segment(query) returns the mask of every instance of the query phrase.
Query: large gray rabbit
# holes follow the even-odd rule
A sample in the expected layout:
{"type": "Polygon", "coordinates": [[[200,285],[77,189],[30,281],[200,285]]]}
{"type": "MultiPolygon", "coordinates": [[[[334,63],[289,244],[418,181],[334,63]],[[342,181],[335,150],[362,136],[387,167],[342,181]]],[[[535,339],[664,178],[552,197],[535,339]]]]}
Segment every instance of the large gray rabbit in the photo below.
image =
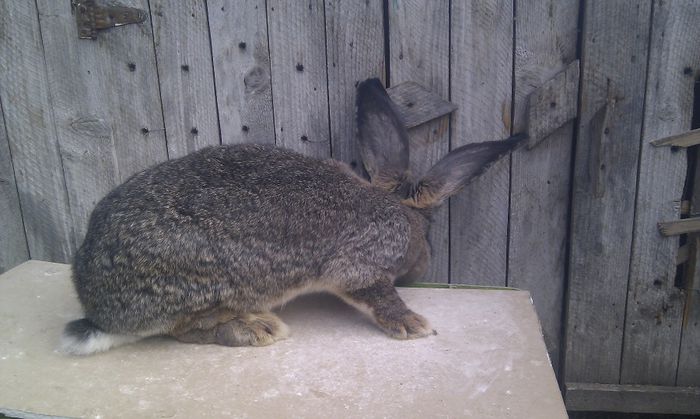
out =
{"type": "Polygon", "coordinates": [[[407,308],[393,286],[397,278],[420,278],[429,264],[430,252],[427,237],[431,211],[519,143],[522,138],[472,144],[454,150],[439,162],[421,179],[412,179],[408,171],[409,155],[407,133],[379,80],[371,79],[359,84],[357,96],[357,119],[363,163],[372,181],[356,176],[349,166],[335,160],[320,160],[268,145],[237,145],[210,147],[137,173],[99,202],[90,217],[88,232],[73,262],[73,280],[86,317],[67,324],[60,349],[71,354],[89,354],[153,335],[170,335],[184,342],[213,343],[229,346],[267,345],[287,336],[288,328],[271,310],[298,295],[318,291],[330,292],[368,313],[386,334],[397,339],[417,338],[435,333],[426,319],[407,308]]]}

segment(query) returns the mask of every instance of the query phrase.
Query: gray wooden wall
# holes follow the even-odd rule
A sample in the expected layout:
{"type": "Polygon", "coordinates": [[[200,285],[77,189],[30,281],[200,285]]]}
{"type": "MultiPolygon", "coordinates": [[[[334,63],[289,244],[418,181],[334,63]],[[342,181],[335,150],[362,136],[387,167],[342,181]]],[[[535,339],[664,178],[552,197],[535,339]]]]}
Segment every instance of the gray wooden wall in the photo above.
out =
{"type": "MultiPolygon", "coordinates": [[[[693,113],[694,87],[700,77],[700,4],[696,1],[586,1],[582,23],[580,104],[574,167],[568,290],[568,321],[566,329],[565,374],[568,406],[590,409],[595,399],[608,410],[662,411],[672,413],[700,413],[700,326],[699,291],[692,287],[692,277],[699,278],[698,272],[685,272],[691,278],[685,289],[675,282],[680,245],[678,236],[664,237],[658,232],[658,222],[680,220],[684,185],[687,175],[687,158],[685,149],[652,146],[649,142],[690,130],[693,113]],[[681,389],[676,386],[694,386],[695,390],[681,389]]],[[[697,255],[693,253],[690,266],[694,268],[697,255]]],[[[691,208],[689,216],[698,215],[697,208],[691,208]]]]}
{"type": "MultiPolygon", "coordinates": [[[[522,149],[497,164],[438,211],[430,238],[434,255],[427,281],[516,287],[531,290],[554,366],[558,368],[560,353],[566,353],[566,382],[700,385],[700,366],[696,356],[700,338],[698,322],[680,323],[688,295],[673,284],[678,241],[657,235],[656,221],[676,218],[685,175],[685,152],[649,148],[648,140],[689,129],[693,96],[691,85],[699,73],[698,3],[690,1],[593,1],[582,4],[577,0],[371,0],[367,1],[201,0],[122,0],[123,4],[151,11],[146,22],[100,33],[97,41],[79,40],[69,0],[0,0],[0,272],[29,258],[67,262],[83,238],[90,210],[106,192],[138,170],[216,143],[269,142],[313,156],[340,158],[361,170],[354,130],[354,94],[357,81],[376,76],[389,85],[412,80],[460,106],[455,113],[410,131],[413,171],[423,172],[453,148],[472,142],[502,139],[527,129],[527,96],[574,61],[581,58],[580,112],[577,124],[569,122],[532,150],[522,149]],[[564,333],[565,306],[570,324],[564,333]],[[655,314],[665,306],[660,322],[655,314]]],[[[697,304],[691,314],[696,320],[700,314],[697,304]]]]}

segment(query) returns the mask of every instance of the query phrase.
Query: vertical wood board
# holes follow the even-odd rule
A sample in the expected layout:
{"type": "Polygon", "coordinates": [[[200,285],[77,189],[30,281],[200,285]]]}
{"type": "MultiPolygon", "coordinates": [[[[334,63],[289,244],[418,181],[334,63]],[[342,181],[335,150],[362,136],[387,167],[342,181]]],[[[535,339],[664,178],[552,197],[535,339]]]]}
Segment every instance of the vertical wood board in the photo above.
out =
{"type": "Polygon", "coordinates": [[[319,158],[330,157],[331,151],[328,110],[325,32],[325,12],[322,0],[311,0],[307,2],[289,2],[277,0],[267,0],[267,8],[274,107],[276,145],[319,158]]]}
{"type": "MultiPolygon", "coordinates": [[[[686,284],[685,303],[682,322],[680,349],[676,379],[676,386],[687,386],[700,387],[700,358],[698,354],[700,350],[700,292],[698,288],[700,284],[700,234],[696,233],[688,235],[689,260],[686,264],[685,280],[693,283],[686,284]]],[[[700,213],[700,169],[700,157],[696,155],[693,187],[689,213],[694,214],[700,213]]],[[[697,128],[700,123],[700,115],[698,111],[700,105],[694,105],[693,128],[697,128]]],[[[698,90],[697,80],[700,80],[700,69],[695,69],[693,76],[696,77],[696,95],[698,90]]]]}
{"type": "MultiPolygon", "coordinates": [[[[460,108],[452,115],[451,130],[451,145],[453,149],[465,144],[502,139],[509,137],[511,124],[513,41],[513,0],[492,0],[475,2],[464,0],[453,0],[451,4],[451,66],[450,71],[451,85],[450,100],[460,108]]],[[[506,285],[507,242],[509,186],[509,158],[504,158],[450,200],[450,270],[452,282],[501,286],[506,285]]]]}
{"type": "Polygon", "coordinates": [[[700,55],[696,40],[700,35],[700,4],[692,1],[653,2],[652,29],[647,81],[632,255],[629,284],[621,378],[621,383],[675,385],[684,301],[684,295],[675,287],[676,261],[679,243],[678,237],[665,237],[658,233],[657,223],[662,220],[680,219],[680,207],[677,203],[682,197],[687,165],[686,151],[654,146],[650,142],[656,139],[690,130],[692,116],[694,79],[693,74],[684,74],[684,68],[700,68],[700,55]]]}
{"type": "Polygon", "coordinates": [[[371,77],[377,77],[385,84],[384,37],[382,2],[344,2],[326,0],[325,4],[329,97],[330,129],[333,158],[348,163],[359,174],[364,174],[356,134],[357,130],[356,123],[355,101],[357,83],[371,77]]]}
{"type": "MultiPolygon", "coordinates": [[[[570,123],[551,134],[548,139],[532,149],[521,148],[512,154],[508,286],[530,290],[541,323],[545,340],[554,368],[558,370],[564,291],[569,209],[570,170],[573,142],[573,124],[570,123]]],[[[577,26],[579,5],[577,0],[516,1],[514,66],[515,70],[514,134],[523,132],[536,121],[528,121],[528,96],[567,67],[576,57],[577,26]]],[[[577,96],[565,99],[576,103],[577,96]]]]}
{"type": "Polygon", "coordinates": [[[44,58],[44,52],[35,3],[27,1],[2,1],[0,5],[0,87],[8,139],[12,155],[20,202],[22,209],[30,256],[36,259],[59,262],[67,262],[75,246],[71,218],[61,160],[59,155],[57,139],[44,58]]]}
{"type": "MultiPolygon", "coordinates": [[[[690,234],[688,238],[690,250],[690,262],[686,264],[687,270],[685,279],[691,283],[686,284],[686,297],[682,323],[682,331],[676,385],[700,387],[700,330],[700,234],[690,234]]],[[[683,71],[684,75],[695,79],[694,90],[693,116],[690,127],[696,131],[700,130],[700,65],[688,65],[683,71]]],[[[689,213],[694,216],[700,213],[700,155],[696,155],[695,162],[695,170],[693,174],[693,188],[691,192],[691,203],[689,213]]],[[[696,13],[690,13],[691,18],[696,13]]],[[[690,10],[696,10],[695,6],[690,10]]]]}
{"type": "MultiPolygon", "coordinates": [[[[44,41],[49,84],[48,89],[52,97],[61,154],[68,190],[76,242],[80,243],[86,231],[89,216],[96,203],[110,190],[136,172],[167,159],[166,145],[150,21],[101,32],[96,41],[80,39],[76,36],[75,18],[71,11],[70,3],[47,0],[38,0],[39,16],[44,41]]],[[[127,6],[148,10],[146,0],[135,0],[123,3],[127,6]]]]}
{"type": "Polygon", "coordinates": [[[0,237],[0,274],[29,259],[29,255],[17,188],[5,124],[4,114],[1,101],[0,102],[0,237]]]}
{"type": "Polygon", "coordinates": [[[152,0],[150,3],[158,70],[158,78],[164,118],[169,158],[180,157],[206,146],[220,144],[212,62],[206,5],[204,0],[152,0]]]}
{"type": "Polygon", "coordinates": [[[270,60],[265,2],[264,0],[251,0],[235,2],[224,0],[208,0],[207,4],[215,78],[217,103],[222,142],[226,144],[247,142],[275,144],[273,113],[270,60]]]}
{"type": "MultiPolygon", "coordinates": [[[[427,2],[407,0],[389,2],[389,38],[391,57],[389,81],[394,85],[411,80],[446,99],[449,99],[449,13],[449,1],[444,0],[427,2]]],[[[409,131],[411,172],[417,178],[423,175],[449,151],[450,141],[450,116],[445,116],[419,126],[409,131]]],[[[434,211],[429,236],[432,256],[430,265],[423,280],[427,282],[449,282],[449,207],[447,203],[434,211]]]]}
{"type": "MultiPolygon", "coordinates": [[[[685,301],[685,305],[683,315],[681,322],[682,332],[675,386],[687,386],[700,387],[700,357],[697,356],[700,351],[700,292],[696,289],[687,290],[685,301]]],[[[693,240],[694,260],[691,265],[693,270],[692,276],[695,286],[700,283],[699,263],[700,259],[700,236],[696,235],[691,235],[688,239],[693,240]]]]}
{"type": "Polygon", "coordinates": [[[566,350],[566,381],[609,383],[619,383],[625,306],[634,214],[634,203],[645,81],[651,4],[647,1],[609,2],[587,2],[585,6],[581,61],[582,71],[580,118],[573,185],[572,230],[568,298],[569,303],[566,350]]]}

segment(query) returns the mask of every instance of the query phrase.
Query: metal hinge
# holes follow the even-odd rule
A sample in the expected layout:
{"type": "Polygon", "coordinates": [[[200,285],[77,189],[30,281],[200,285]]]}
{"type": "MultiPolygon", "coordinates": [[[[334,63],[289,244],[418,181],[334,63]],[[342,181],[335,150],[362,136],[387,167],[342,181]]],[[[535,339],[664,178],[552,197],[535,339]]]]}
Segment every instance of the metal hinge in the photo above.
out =
{"type": "Polygon", "coordinates": [[[139,9],[123,6],[115,3],[105,4],[99,4],[94,0],[71,0],[72,13],[75,14],[79,38],[84,39],[97,39],[97,30],[102,30],[133,23],[139,23],[144,22],[148,15],[146,11],[139,9]]]}

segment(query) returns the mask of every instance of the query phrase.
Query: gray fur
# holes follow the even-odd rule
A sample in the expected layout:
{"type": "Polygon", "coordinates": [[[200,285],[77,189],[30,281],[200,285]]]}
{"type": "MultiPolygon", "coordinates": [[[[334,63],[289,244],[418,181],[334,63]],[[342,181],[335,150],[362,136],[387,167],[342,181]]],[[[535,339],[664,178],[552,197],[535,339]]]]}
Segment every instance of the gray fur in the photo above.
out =
{"type": "MultiPolygon", "coordinates": [[[[90,218],[87,234],[73,261],[73,280],[88,321],[71,323],[63,334],[71,353],[90,353],[84,341],[91,337],[171,335],[183,341],[232,345],[264,345],[286,336],[286,327],[270,310],[302,292],[329,291],[369,313],[388,335],[398,338],[419,337],[434,333],[425,319],[407,308],[392,285],[397,278],[421,278],[429,262],[428,232],[429,210],[414,208],[405,193],[415,189],[401,170],[374,169],[375,176],[381,172],[382,182],[369,182],[355,175],[345,164],[332,160],[323,161],[271,146],[261,145],[233,145],[206,148],[179,159],[165,162],[135,175],[109,193],[97,205],[90,218]]],[[[368,139],[362,147],[386,154],[385,146],[378,145],[383,133],[399,139],[404,133],[380,83],[371,80],[360,85],[359,89],[375,89],[358,100],[358,111],[372,127],[358,127],[368,139]],[[382,119],[389,121],[386,126],[376,125],[382,119]],[[382,112],[382,118],[373,118],[374,112],[382,112]]],[[[439,173],[449,173],[449,166],[463,164],[458,157],[441,165],[439,173]]],[[[94,346],[106,349],[106,343],[94,346]]]]}
{"type": "Polygon", "coordinates": [[[74,264],[74,281],[87,318],[104,330],[116,333],[135,333],[145,330],[164,330],[177,316],[224,305],[242,313],[268,309],[292,289],[300,289],[319,281],[345,289],[358,289],[370,284],[378,276],[400,273],[405,263],[411,219],[419,219],[393,196],[356,180],[339,170],[337,166],[289,151],[264,145],[240,145],[208,148],[139,173],[107,195],[93,211],[85,241],[77,253],[74,264]]]}

